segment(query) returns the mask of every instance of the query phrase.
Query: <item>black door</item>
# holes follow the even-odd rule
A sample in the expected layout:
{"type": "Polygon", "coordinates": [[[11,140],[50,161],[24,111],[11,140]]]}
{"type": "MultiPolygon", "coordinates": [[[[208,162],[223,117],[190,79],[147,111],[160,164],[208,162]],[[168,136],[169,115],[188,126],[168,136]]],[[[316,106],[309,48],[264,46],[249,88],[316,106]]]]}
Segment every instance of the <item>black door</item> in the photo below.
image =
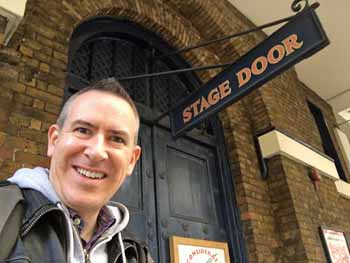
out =
{"type": "Polygon", "coordinates": [[[169,237],[173,235],[210,240],[223,241],[227,241],[223,218],[223,210],[218,182],[215,151],[209,147],[190,139],[181,138],[175,141],[172,138],[169,132],[160,128],[154,128],[154,135],[153,144],[154,148],[156,191],[157,198],[156,202],[158,222],[158,237],[160,262],[170,262],[169,255],[170,250],[169,245],[169,237]]]}
{"type": "MultiPolygon", "coordinates": [[[[132,176],[128,177],[113,200],[123,203],[128,207],[131,215],[128,230],[147,243],[156,262],[169,263],[169,237],[173,235],[219,241],[229,241],[232,262],[246,262],[239,215],[235,200],[232,177],[227,160],[221,127],[217,119],[213,118],[207,123],[201,124],[204,135],[192,137],[188,135],[175,141],[170,135],[168,121],[162,117],[180,100],[202,85],[194,73],[187,72],[179,75],[169,75],[121,81],[138,106],[142,122],[140,129],[139,143],[142,148],[142,156],[136,167],[132,176]]],[[[147,73],[160,72],[189,67],[186,61],[179,55],[160,58],[156,57],[174,50],[157,36],[130,22],[109,17],[99,17],[83,23],[74,30],[71,39],[65,99],[92,82],[103,78],[112,77],[120,78],[147,73]]]]}
{"type": "Polygon", "coordinates": [[[190,138],[181,138],[177,140],[173,140],[169,131],[164,128],[141,125],[140,142],[142,149],[142,156],[132,176],[129,177],[113,200],[124,203],[130,209],[130,223],[127,230],[133,232],[147,243],[154,258],[159,262],[170,262],[169,237],[173,235],[187,237],[219,241],[227,241],[223,213],[223,209],[218,179],[215,150],[208,145],[190,138]]]}
{"type": "Polygon", "coordinates": [[[130,220],[127,229],[128,232],[142,241],[146,242],[150,250],[153,257],[156,258],[158,252],[157,248],[156,227],[155,194],[153,159],[151,140],[151,128],[142,124],[140,128],[139,137],[139,144],[142,148],[142,154],[140,159],[135,167],[132,175],[127,178],[117,193],[112,199],[112,201],[116,201],[126,205],[130,213],[130,220]]]}

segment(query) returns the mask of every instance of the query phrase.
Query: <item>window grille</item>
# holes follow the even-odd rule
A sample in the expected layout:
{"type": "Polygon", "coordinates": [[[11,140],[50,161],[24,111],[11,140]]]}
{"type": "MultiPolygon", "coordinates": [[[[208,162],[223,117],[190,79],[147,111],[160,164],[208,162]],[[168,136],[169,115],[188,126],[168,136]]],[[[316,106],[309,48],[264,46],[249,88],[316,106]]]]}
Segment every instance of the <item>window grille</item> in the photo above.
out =
{"type": "MultiPolygon", "coordinates": [[[[68,92],[65,93],[65,99],[72,95],[73,93],[98,80],[111,77],[119,78],[147,73],[167,71],[174,69],[169,65],[169,61],[149,59],[154,51],[151,47],[146,48],[132,41],[115,37],[98,37],[87,41],[80,46],[71,59],[70,70],[70,76],[67,82],[68,92]]],[[[134,101],[147,107],[160,114],[166,112],[173,106],[190,93],[194,88],[189,85],[184,80],[186,76],[171,75],[131,80],[126,80],[121,82],[128,92],[134,101]]],[[[213,133],[209,123],[201,125],[200,129],[205,133],[212,135],[213,133]]]]}

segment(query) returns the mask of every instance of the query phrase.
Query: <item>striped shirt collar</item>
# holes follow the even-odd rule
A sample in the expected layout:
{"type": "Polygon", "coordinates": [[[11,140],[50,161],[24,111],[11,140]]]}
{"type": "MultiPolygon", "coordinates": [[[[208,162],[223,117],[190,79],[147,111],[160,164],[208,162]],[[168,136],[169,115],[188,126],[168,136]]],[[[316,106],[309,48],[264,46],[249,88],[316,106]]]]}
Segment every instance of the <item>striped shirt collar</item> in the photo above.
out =
{"type": "MultiPolygon", "coordinates": [[[[83,246],[85,250],[90,250],[91,248],[103,233],[107,230],[114,224],[115,220],[108,208],[105,205],[100,211],[98,216],[97,219],[96,226],[93,234],[90,240],[88,241],[81,239],[83,246]]],[[[70,217],[74,226],[75,226],[78,231],[80,235],[84,226],[84,222],[82,218],[78,215],[78,213],[71,209],[69,209],[70,217]]]]}

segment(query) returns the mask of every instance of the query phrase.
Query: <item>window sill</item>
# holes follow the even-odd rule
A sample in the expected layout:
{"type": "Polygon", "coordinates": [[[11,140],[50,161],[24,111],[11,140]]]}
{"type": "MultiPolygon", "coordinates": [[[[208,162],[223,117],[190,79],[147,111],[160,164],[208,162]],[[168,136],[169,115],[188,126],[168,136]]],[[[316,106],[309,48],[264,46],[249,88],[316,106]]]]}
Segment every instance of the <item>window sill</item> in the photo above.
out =
{"type": "Polygon", "coordinates": [[[335,182],[336,187],[339,194],[348,199],[350,199],[350,184],[344,181],[340,180],[339,180],[335,182]]]}
{"type": "Polygon", "coordinates": [[[318,170],[322,175],[326,176],[335,181],[339,181],[339,176],[335,166],[334,161],[330,158],[312,147],[294,139],[277,130],[274,130],[262,135],[258,138],[261,149],[262,154],[264,158],[270,158],[277,155],[282,155],[290,158],[295,161],[314,168],[318,170]]]}

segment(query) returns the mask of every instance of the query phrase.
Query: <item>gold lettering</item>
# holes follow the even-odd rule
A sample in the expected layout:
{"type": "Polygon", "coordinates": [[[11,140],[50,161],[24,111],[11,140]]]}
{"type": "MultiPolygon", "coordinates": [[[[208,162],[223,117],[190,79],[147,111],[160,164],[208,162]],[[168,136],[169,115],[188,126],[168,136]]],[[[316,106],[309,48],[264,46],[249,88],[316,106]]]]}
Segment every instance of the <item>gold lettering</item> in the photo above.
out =
{"type": "Polygon", "coordinates": [[[285,50],[283,46],[279,44],[271,48],[268,53],[267,57],[270,64],[275,64],[281,61],[283,58],[285,54],[285,50]],[[275,51],[277,51],[278,55],[277,57],[273,56],[275,55],[275,51]]]}
{"type": "Polygon", "coordinates": [[[217,103],[220,99],[220,95],[217,88],[215,88],[211,90],[208,95],[208,101],[210,105],[213,105],[217,103]]]}
{"type": "Polygon", "coordinates": [[[209,108],[210,106],[206,99],[204,98],[206,97],[202,97],[201,102],[200,113],[209,108]]]}
{"type": "Polygon", "coordinates": [[[299,42],[297,42],[298,38],[297,40],[298,36],[295,34],[293,34],[291,35],[282,41],[283,44],[285,48],[286,52],[286,56],[287,56],[294,52],[295,49],[299,49],[303,44],[303,41],[299,42]]]}
{"type": "Polygon", "coordinates": [[[200,102],[200,99],[199,99],[196,101],[191,105],[193,109],[194,117],[198,115],[199,111],[198,113],[198,107],[197,107],[200,102]]]}
{"type": "Polygon", "coordinates": [[[237,72],[236,74],[238,81],[238,85],[239,83],[238,87],[240,87],[247,83],[251,78],[251,72],[249,68],[247,67],[245,68],[244,68],[237,72]]]}
{"type": "Polygon", "coordinates": [[[221,97],[221,99],[222,99],[227,96],[231,94],[231,90],[229,80],[227,80],[225,81],[218,86],[219,88],[220,93],[221,97]]]}
{"type": "Polygon", "coordinates": [[[185,123],[191,120],[192,118],[192,113],[190,105],[189,107],[186,107],[183,112],[183,122],[185,123]]]}
{"type": "Polygon", "coordinates": [[[254,75],[259,75],[263,73],[266,69],[268,64],[267,58],[263,56],[259,56],[261,57],[256,58],[252,64],[251,70],[254,75]],[[261,64],[261,67],[259,68],[258,69],[258,64],[261,64]]]}
{"type": "Polygon", "coordinates": [[[298,42],[298,37],[296,34],[292,34],[286,38],[282,42],[282,44],[278,44],[272,47],[268,52],[266,56],[260,56],[254,60],[250,67],[246,67],[242,69],[236,73],[239,88],[248,83],[251,79],[252,74],[259,75],[263,73],[267,68],[269,64],[276,64],[280,62],[284,57],[289,55],[293,53],[297,49],[301,48],[303,44],[303,40],[298,42]]]}

